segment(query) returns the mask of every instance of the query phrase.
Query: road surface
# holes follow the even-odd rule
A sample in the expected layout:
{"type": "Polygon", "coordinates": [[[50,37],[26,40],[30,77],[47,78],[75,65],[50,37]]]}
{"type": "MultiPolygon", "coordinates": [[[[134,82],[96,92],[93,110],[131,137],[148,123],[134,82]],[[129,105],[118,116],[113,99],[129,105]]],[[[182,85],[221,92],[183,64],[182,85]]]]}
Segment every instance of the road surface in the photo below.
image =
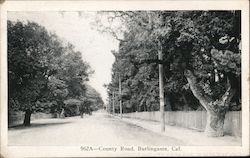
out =
{"type": "Polygon", "coordinates": [[[89,116],[88,115],[81,119],[80,117],[76,117],[61,119],[46,119],[31,121],[32,125],[29,127],[20,127],[10,128],[8,132],[8,145],[29,145],[33,146],[35,145],[39,146],[43,145],[50,146],[63,146],[86,145],[107,145],[111,146],[128,145],[150,145],[155,146],[176,145],[180,145],[184,143],[179,140],[158,134],[140,127],[123,121],[118,118],[115,118],[104,112],[96,112],[89,116]]]}

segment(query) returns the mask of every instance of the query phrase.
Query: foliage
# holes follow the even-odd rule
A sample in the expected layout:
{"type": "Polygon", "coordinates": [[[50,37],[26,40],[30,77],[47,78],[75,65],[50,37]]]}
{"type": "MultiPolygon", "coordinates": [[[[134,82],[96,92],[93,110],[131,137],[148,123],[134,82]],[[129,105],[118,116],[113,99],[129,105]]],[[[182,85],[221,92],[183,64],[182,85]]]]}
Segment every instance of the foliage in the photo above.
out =
{"type": "Polygon", "coordinates": [[[166,109],[177,110],[183,110],[185,104],[189,107],[184,109],[196,110],[201,109],[198,101],[192,94],[188,87],[186,79],[184,75],[184,70],[193,70],[204,92],[213,98],[216,99],[222,96],[226,90],[227,79],[232,86],[232,88],[236,90],[236,94],[233,100],[239,107],[241,100],[240,98],[241,94],[240,82],[241,70],[241,55],[240,44],[241,38],[240,21],[241,13],[238,11],[126,11],[122,12],[104,12],[111,17],[110,19],[120,18],[121,23],[125,28],[123,39],[119,39],[120,41],[119,52],[113,52],[116,59],[112,69],[113,73],[111,82],[108,86],[109,100],[112,101],[112,92],[118,90],[118,74],[121,74],[123,96],[123,107],[125,112],[158,110],[159,105],[158,90],[158,63],[162,62],[164,66],[164,84],[166,103],[166,109]],[[158,61],[157,54],[159,50],[163,50],[163,61],[158,61]]]}
{"type": "Polygon", "coordinates": [[[30,23],[24,24],[20,22],[14,23],[8,21],[8,62],[9,94],[9,98],[15,100],[22,105],[18,108],[21,110],[31,109],[35,110],[40,108],[33,108],[35,103],[39,97],[43,95],[43,91],[47,88],[46,87],[48,80],[47,67],[46,58],[42,58],[48,53],[49,55],[49,50],[47,46],[49,43],[49,35],[45,28],[41,27],[35,23],[30,23]]]}
{"type": "Polygon", "coordinates": [[[102,99],[100,94],[91,86],[87,84],[86,85],[86,97],[90,102],[90,107],[91,111],[95,111],[104,107],[103,106],[104,103],[102,99]]]}
{"type": "Polygon", "coordinates": [[[88,63],[82,60],[81,52],[75,51],[73,45],[65,43],[58,38],[57,35],[49,33],[44,27],[32,22],[22,22],[18,21],[16,22],[8,21],[8,79],[9,88],[8,92],[9,96],[9,110],[20,110],[25,111],[29,110],[33,112],[40,111],[60,112],[65,105],[63,101],[72,98],[81,98],[85,97],[86,88],[85,85],[89,77],[93,72],[88,63]]]}

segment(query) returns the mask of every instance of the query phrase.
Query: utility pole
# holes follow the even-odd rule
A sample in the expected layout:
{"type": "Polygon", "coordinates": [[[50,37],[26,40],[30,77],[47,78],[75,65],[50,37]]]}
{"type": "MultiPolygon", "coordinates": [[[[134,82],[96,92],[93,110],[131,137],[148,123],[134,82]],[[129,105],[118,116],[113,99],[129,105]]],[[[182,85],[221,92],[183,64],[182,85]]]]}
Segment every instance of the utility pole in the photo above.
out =
{"type": "Polygon", "coordinates": [[[115,111],[114,102],[114,90],[113,92],[112,96],[113,94],[112,101],[113,111],[113,115],[115,115],[115,111]]]}
{"type": "Polygon", "coordinates": [[[110,113],[111,115],[111,109],[110,111],[111,103],[111,99],[109,98],[106,108],[107,113],[110,113]]]}
{"type": "Polygon", "coordinates": [[[158,47],[159,45],[158,52],[159,68],[159,88],[160,104],[160,116],[161,128],[161,132],[164,132],[165,130],[165,112],[164,107],[165,103],[163,102],[165,102],[164,95],[164,91],[163,74],[163,66],[162,61],[163,57],[162,50],[162,45],[160,41],[158,41],[158,47]]]}
{"type": "MultiPolygon", "coordinates": [[[[165,102],[164,95],[164,90],[163,73],[163,66],[162,61],[163,57],[162,50],[162,44],[160,40],[162,39],[158,39],[157,43],[158,49],[158,57],[159,65],[158,63],[159,69],[159,90],[160,106],[160,118],[161,128],[161,132],[164,132],[165,130],[165,112],[164,114],[165,110],[164,107],[165,103],[163,102],[165,102]]],[[[151,12],[147,12],[149,19],[149,25],[148,25],[150,30],[152,29],[153,25],[152,16],[151,12]]],[[[162,19],[163,19],[161,15],[160,20],[161,20],[160,22],[162,23],[162,19]]]]}
{"type": "Polygon", "coordinates": [[[121,81],[120,72],[119,75],[119,97],[120,101],[119,99],[120,107],[120,117],[122,120],[122,101],[121,97],[122,99],[121,90],[121,81]]]}

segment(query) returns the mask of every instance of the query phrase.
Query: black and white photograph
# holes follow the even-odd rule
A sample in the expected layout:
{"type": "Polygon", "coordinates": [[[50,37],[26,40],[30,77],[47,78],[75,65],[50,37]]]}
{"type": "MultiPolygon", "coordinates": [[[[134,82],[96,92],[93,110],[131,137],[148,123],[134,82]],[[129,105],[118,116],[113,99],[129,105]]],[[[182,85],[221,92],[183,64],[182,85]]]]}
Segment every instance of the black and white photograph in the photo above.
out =
{"type": "MultiPolygon", "coordinates": [[[[148,9],[140,8],[144,1],[133,3],[140,6],[136,9],[130,8],[123,9],[103,6],[104,2],[96,2],[97,9],[89,9],[87,6],[95,3],[85,3],[84,9],[80,9],[75,5],[75,1],[66,3],[64,7],[54,7],[48,2],[34,2],[33,9],[23,3],[3,3],[1,30],[1,65],[1,156],[6,157],[104,157],[108,156],[112,157],[177,156],[249,156],[249,51],[248,47],[249,31],[242,25],[249,26],[248,10],[242,4],[250,5],[247,1],[241,1],[240,7],[228,4],[229,8],[201,9],[193,8],[181,9],[177,8],[165,9],[148,9]],[[40,10],[38,4],[42,4],[40,10]]],[[[160,5],[164,3],[168,5],[169,1],[161,1],[160,5]]],[[[123,2],[116,2],[115,6],[123,2]]],[[[146,1],[145,6],[151,3],[146,1]]],[[[130,1],[129,6],[133,6],[130,1]]]]}

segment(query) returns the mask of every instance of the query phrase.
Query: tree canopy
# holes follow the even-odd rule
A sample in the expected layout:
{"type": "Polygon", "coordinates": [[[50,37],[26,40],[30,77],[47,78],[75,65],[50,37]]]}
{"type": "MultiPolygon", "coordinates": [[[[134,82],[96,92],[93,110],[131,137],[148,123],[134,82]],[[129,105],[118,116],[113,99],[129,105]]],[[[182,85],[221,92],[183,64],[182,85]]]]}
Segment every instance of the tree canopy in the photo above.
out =
{"type": "Polygon", "coordinates": [[[118,91],[118,73],[122,73],[122,83],[123,107],[125,112],[138,111],[154,111],[159,109],[158,67],[157,63],[163,63],[164,67],[164,76],[166,105],[165,110],[197,110],[204,109],[199,102],[190,89],[185,74],[185,70],[191,70],[197,78],[198,82],[203,92],[215,100],[223,96],[226,90],[227,80],[236,92],[230,104],[229,109],[234,110],[239,110],[241,102],[240,96],[241,90],[240,86],[241,82],[241,55],[240,44],[241,40],[240,19],[241,16],[240,11],[123,11],[120,12],[105,12],[102,14],[108,14],[110,20],[119,18],[122,25],[127,28],[123,33],[123,39],[119,39],[120,41],[119,52],[113,52],[116,59],[112,69],[112,80],[108,87],[109,98],[112,99],[112,91],[118,91]],[[157,52],[161,48],[163,52],[163,61],[158,60],[157,52]]]}
{"type": "MultiPolygon", "coordinates": [[[[22,22],[18,21],[16,22],[8,21],[8,81],[9,111],[14,110],[28,111],[30,114],[37,111],[44,112],[60,112],[64,106],[63,101],[69,99],[77,99],[86,97],[86,83],[89,79],[89,76],[94,72],[86,61],[83,60],[81,52],[75,51],[74,46],[71,44],[63,41],[56,35],[49,32],[42,26],[33,22],[22,22]]],[[[27,120],[27,125],[30,123],[27,120]]]]}

